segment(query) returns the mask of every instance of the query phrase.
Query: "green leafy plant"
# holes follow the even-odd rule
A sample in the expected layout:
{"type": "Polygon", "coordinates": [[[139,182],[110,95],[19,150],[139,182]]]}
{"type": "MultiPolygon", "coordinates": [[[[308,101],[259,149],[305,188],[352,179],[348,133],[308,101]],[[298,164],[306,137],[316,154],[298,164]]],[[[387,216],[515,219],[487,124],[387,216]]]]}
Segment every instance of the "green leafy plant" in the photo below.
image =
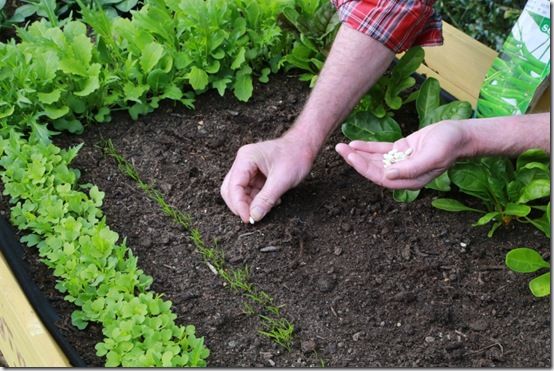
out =
{"type": "MultiPolygon", "coordinates": [[[[21,0],[24,4],[16,8],[11,17],[5,16],[6,24],[10,26],[23,23],[32,19],[37,19],[46,18],[55,27],[59,22],[64,23],[73,19],[79,7],[76,0],[65,0],[61,1],[49,0],[21,0]]],[[[87,7],[97,6],[103,9],[110,18],[114,18],[121,14],[127,13],[138,5],[138,0],[83,0],[83,5],[87,7]]],[[[0,5],[0,10],[3,8],[0,5]]]]}
{"type": "Polygon", "coordinates": [[[266,336],[279,345],[290,351],[294,329],[293,324],[281,314],[281,308],[273,304],[273,298],[266,292],[258,288],[249,281],[250,272],[248,267],[238,268],[230,268],[225,265],[224,252],[220,249],[206,245],[199,230],[193,227],[191,216],[174,208],[167,203],[162,195],[156,188],[142,180],[133,165],[117,152],[112,142],[108,140],[101,145],[105,154],[111,157],[116,161],[119,168],[124,174],[136,182],[137,186],[161,207],[162,211],[171,218],[186,231],[197,250],[201,255],[211,271],[216,274],[229,284],[230,289],[241,294],[244,298],[249,299],[250,303],[246,302],[243,306],[245,313],[258,316],[262,324],[262,329],[259,333],[266,336]]]}
{"type": "MultiPolygon", "coordinates": [[[[533,273],[543,269],[550,269],[550,264],[542,258],[542,256],[535,250],[524,247],[513,249],[507,253],[505,260],[506,265],[512,270],[519,273],[533,273]]],[[[529,283],[529,288],[533,295],[537,297],[542,297],[550,295],[550,272],[542,274],[539,276],[532,279],[529,283]]]]}
{"type": "Polygon", "coordinates": [[[392,112],[401,108],[404,104],[414,100],[417,96],[417,90],[406,98],[402,98],[401,94],[416,85],[416,79],[412,76],[424,61],[424,51],[419,45],[411,48],[381,77],[361,100],[356,109],[358,111],[369,111],[379,118],[387,116],[392,116],[392,112]]]}
{"type": "Polygon", "coordinates": [[[450,178],[462,193],[478,198],[484,206],[485,210],[469,207],[456,200],[439,198],[433,201],[433,206],[443,210],[455,212],[462,211],[468,211],[479,212],[484,214],[473,226],[485,225],[492,222],[492,226],[488,233],[489,237],[493,235],[496,229],[514,220],[530,223],[547,235],[550,233],[550,224],[547,216],[549,208],[547,201],[550,195],[550,168],[549,157],[543,150],[531,149],[520,155],[517,159],[515,169],[508,158],[500,157],[485,157],[478,159],[461,161],[449,170],[450,178]],[[540,214],[535,218],[533,214],[540,214]]]}
{"type": "Polygon", "coordinates": [[[20,231],[27,233],[20,240],[31,247],[37,248],[42,261],[50,268],[57,279],[56,289],[65,295],[65,299],[80,308],[72,313],[72,323],[79,329],[85,329],[90,321],[102,325],[103,341],[96,345],[97,355],[106,357],[106,367],[124,366],[129,367],[166,366],[205,366],[209,351],[204,345],[204,338],[196,338],[194,325],[180,326],[175,324],[176,315],[171,311],[171,303],[149,290],[153,279],[137,267],[138,259],[114,231],[109,228],[101,210],[104,194],[95,186],[88,184],[78,187],[79,171],[68,166],[81,146],[63,150],[50,143],[42,143],[34,131],[28,141],[13,130],[6,138],[0,138],[0,166],[2,170],[3,194],[9,196],[12,204],[10,220],[20,231]]]}
{"type": "Polygon", "coordinates": [[[323,66],[325,60],[340,24],[337,14],[332,4],[326,0],[298,0],[283,9],[281,19],[286,26],[295,33],[296,37],[291,51],[282,58],[280,64],[285,66],[287,70],[293,68],[299,69],[305,71],[299,78],[303,81],[309,81],[310,87],[314,86],[319,72],[323,66]]]}
{"type": "Polygon", "coordinates": [[[53,134],[52,129],[81,133],[86,122],[108,122],[113,110],[126,110],[135,119],[156,109],[162,99],[171,99],[192,108],[195,95],[213,87],[222,95],[230,88],[240,101],[247,101],[253,93],[253,76],[266,83],[270,72],[278,70],[278,62],[290,42],[290,36],[282,33],[275,19],[285,4],[277,0],[260,3],[252,0],[167,1],[151,0],[138,11],[133,11],[131,18],[109,17],[105,10],[97,6],[90,8],[80,0],[76,0],[82,12],[83,21],[72,20],[56,25],[43,19],[17,31],[22,42],[0,43],[0,127],[6,128],[15,125],[24,130],[39,125],[46,136],[53,134]],[[45,123],[51,123],[47,130],[45,123]]]}
{"type": "MultiPolygon", "coordinates": [[[[441,105],[440,94],[440,84],[435,78],[427,78],[414,95],[419,119],[419,129],[440,121],[466,119],[470,117],[472,113],[471,105],[467,102],[454,101],[441,105]]],[[[380,118],[370,111],[358,111],[349,116],[346,121],[342,124],[341,129],[344,135],[351,140],[378,141],[393,142],[403,137],[400,125],[391,117],[387,115],[380,118]]],[[[447,173],[443,173],[424,187],[444,192],[450,190],[450,180],[447,173]]],[[[392,195],[397,202],[412,202],[418,197],[420,190],[395,190],[392,195]]]]}

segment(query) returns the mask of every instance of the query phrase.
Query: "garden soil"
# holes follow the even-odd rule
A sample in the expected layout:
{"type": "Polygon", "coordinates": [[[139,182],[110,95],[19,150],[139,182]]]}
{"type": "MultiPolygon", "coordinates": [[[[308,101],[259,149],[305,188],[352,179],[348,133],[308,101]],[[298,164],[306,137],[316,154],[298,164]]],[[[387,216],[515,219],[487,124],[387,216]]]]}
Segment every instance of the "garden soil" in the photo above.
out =
{"type": "MultiPolygon", "coordinates": [[[[551,367],[551,308],[549,298],[534,299],[526,285],[532,276],[512,273],[504,265],[505,254],[512,248],[526,246],[538,249],[549,260],[549,240],[530,226],[517,223],[498,230],[492,238],[487,238],[487,227],[471,227],[480,215],[472,213],[449,213],[432,208],[431,200],[439,194],[426,189],[413,204],[395,203],[390,192],[370,183],[347,165],[334,150],[334,144],[346,140],[338,130],[327,142],[307,179],[282,197],[282,203],[256,225],[244,224],[227,209],[218,190],[241,145],[279,136],[293,123],[310,91],[296,76],[279,75],[268,84],[257,86],[251,101],[243,105],[229,93],[223,98],[210,91],[197,99],[195,111],[169,104],[134,122],[124,115],[115,116],[111,124],[89,126],[84,136],[57,136],[58,145],[85,143],[73,165],[81,171],[83,183],[96,183],[106,194],[103,208],[109,225],[122,236],[139,259],[139,267],[154,278],[153,289],[172,301],[178,324],[194,324],[210,350],[209,367],[317,366],[336,367],[551,367]],[[217,241],[217,246],[225,251],[226,265],[236,268],[249,266],[253,283],[270,294],[296,329],[291,351],[285,350],[258,333],[261,325],[257,317],[245,313],[244,299],[228,288],[205,264],[184,231],[117,169],[115,161],[105,156],[97,144],[103,139],[111,139],[119,152],[138,169],[142,179],[157,186],[172,206],[189,214],[207,242],[217,241]],[[259,251],[273,245],[272,252],[259,251]]],[[[103,339],[100,327],[92,323],[84,332],[71,326],[70,314],[74,307],[63,301],[63,295],[53,289],[55,282],[49,270],[38,261],[35,251],[26,248],[26,261],[41,287],[60,314],[59,328],[90,366],[103,366],[103,359],[95,356],[95,344],[103,339]]],[[[395,114],[405,133],[415,130],[415,108],[409,105],[406,111],[395,114]]],[[[478,206],[473,200],[453,192],[448,196],[478,206]]]]}

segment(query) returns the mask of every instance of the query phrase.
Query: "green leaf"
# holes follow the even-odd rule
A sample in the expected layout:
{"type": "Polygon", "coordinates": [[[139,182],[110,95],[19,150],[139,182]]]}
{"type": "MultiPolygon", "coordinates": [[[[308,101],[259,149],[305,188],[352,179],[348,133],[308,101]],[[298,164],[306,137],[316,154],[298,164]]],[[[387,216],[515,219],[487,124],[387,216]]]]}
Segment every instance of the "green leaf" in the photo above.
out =
{"type": "Polygon", "coordinates": [[[438,191],[447,192],[451,190],[450,183],[450,179],[448,175],[448,172],[445,171],[445,172],[438,176],[425,186],[425,188],[437,190],[438,191]]]}
{"type": "Polygon", "coordinates": [[[44,108],[44,112],[47,116],[49,118],[53,120],[55,120],[62,117],[68,113],[70,111],[68,106],[55,107],[53,106],[45,106],[44,108]]]}
{"type": "Polygon", "coordinates": [[[260,78],[259,76],[258,81],[262,82],[263,83],[267,83],[269,80],[269,74],[271,73],[271,69],[266,67],[261,70],[260,78]]]}
{"type": "Polygon", "coordinates": [[[90,67],[89,71],[89,75],[86,80],[81,90],[74,93],[77,96],[87,96],[96,90],[100,88],[99,75],[101,67],[100,64],[95,63],[90,67]]]}
{"type": "Polygon", "coordinates": [[[79,120],[76,119],[68,120],[62,118],[54,121],[53,125],[56,130],[65,131],[67,131],[73,134],[82,134],[84,131],[84,127],[79,120]]]}
{"type": "Polygon", "coordinates": [[[26,5],[19,6],[15,11],[11,18],[10,17],[9,22],[18,23],[22,22],[23,21],[27,18],[34,14],[35,14],[38,9],[38,6],[34,4],[24,4],[26,5]]]}
{"type": "Polygon", "coordinates": [[[156,68],[149,73],[147,78],[147,82],[153,92],[158,92],[170,83],[170,77],[167,73],[160,69],[156,68]]]}
{"type": "Polygon", "coordinates": [[[364,111],[362,112],[355,112],[354,114],[350,115],[341,128],[344,135],[352,140],[379,141],[394,142],[402,137],[401,128],[395,120],[388,116],[381,118],[376,117],[375,115],[368,111],[364,111]]]}
{"type": "Polygon", "coordinates": [[[459,162],[449,170],[449,175],[452,182],[463,192],[481,199],[487,202],[491,202],[491,196],[489,192],[488,175],[481,165],[472,161],[467,161],[463,162],[459,162]]]}
{"type": "Polygon", "coordinates": [[[414,46],[407,51],[398,62],[392,69],[392,73],[393,79],[398,80],[397,76],[401,79],[409,76],[415,72],[419,67],[424,60],[424,51],[422,47],[418,46],[414,46]]]}
{"type": "Polygon", "coordinates": [[[390,80],[390,82],[387,86],[385,97],[385,102],[390,108],[394,110],[398,110],[402,106],[403,102],[399,95],[400,93],[416,84],[416,79],[410,76],[399,81],[390,80]]]}
{"type": "Polygon", "coordinates": [[[241,47],[238,52],[233,61],[230,68],[233,70],[240,68],[245,61],[245,53],[246,51],[244,47],[241,47]]]}
{"type": "Polygon", "coordinates": [[[150,42],[152,43],[147,44],[143,50],[141,55],[140,62],[142,69],[147,75],[162,57],[164,53],[164,48],[159,43],[155,42],[150,42]]]}
{"type": "Polygon", "coordinates": [[[246,102],[252,96],[253,86],[252,79],[250,75],[239,75],[236,80],[233,86],[234,91],[234,95],[241,101],[246,102]]]}
{"type": "Polygon", "coordinates": [[[220,69],[220,63],[218,60],[214,60],[211,64],[206,66],[204,69],[206,73],[212,74],[216,74],[220,69]]]}
{"type": "Polygon", "coordinates": [[[454,101],[447,104],[438,107],[431,111],[427,113],[423,120],[420,121],[420,129],[431,124],[446,120],[461,120],[466,119],[471,117],[472,113],[472,108],[470,102],[454,101]]]}
{"type": "Polygon", "coordinates": [[[514,216],[522,217],[526,216],[530,213],[531,209],[531,207],[524,205],[512,203],[508,203],[505,208],[504,213],[504,214],[514,216]]]}
{"type": "Polygon", "coordinates": [[[141,98],[144,93],[148,91],[148,85],[136,85],[129,81],[123,86],[123,91],[125,96],[125,100],[128,100],[133,101],[138,103],[142,103],[142,102],[141,98]]]}
{"type": "Polygon", "coordinates": [[[494,222],[491,228],[487,233],[487,235],[490,239],[491,238],[496,230],[501,226],[502,226],[502,222],[501,221],[498,221],[494,222]]]}
{"type": "Polygon", "coordinates": [[[535,162],[540,163],[549,163],[550,159],[548,155],[544,150],[538,149],[530,149],[519,155],[516,162],[516,169],[518,170],[522,168],[529,163],[535,162]]]}
{"type": "Polygon", "coordinates": [[[484,225],[488,223],[495,218],[501,215],[499,214],[501,213],[494,211],[492,212],[490,212],[481,217],[477,222],[473,224],[473,226],[477,226],[484,225]]]}
{"type": "Polygon", "coordinates": [[[512,270],[519,273],[531,273],[543,268],[549,268],[550,264],[544,260],[540,254],[536,250],[524,247],[511,249],[506,255],[505,260],[507,266],[512,270]]]}
{"type": "Polygon", "coordinates": [[[550,180],[546,179],[538,179],[534,180],[523,188],[521,191],[521,195],[517,202],[522,204],[536,199],[545,198],[550,196],[550,180]]]}
{"type": "Polygon", "coordinates": [[[440,198],[432,201],[432,206],[438,209],[452,212],[469,211],[477,212],[482,213],[483,211],[469,207],[458,201],[453,199],[444,198],[440,198]]]}
{"type": "Polygon", "coordinates": [[[203,70],[195,66],[193,66],[190,72],[186,75],[189,80],[190,85],[196,90],[201,90],[205,89],[209,82],[209,81],[207,73],[203,70]]]}
{"type": "Polygon", "coordinates": [[[395,201],[403,203],[409,203],[414,201],[418,196],[420,192],[420,190],[394,190],[393,193],[393,197],[395,201]]]}
{"type": "Polygon", "coordinates": [[[127,13],[133,8],[135,7],[138,2],[138,0],[123,0],[114,5],[120,12],[127,13]]]}
{"type": "Polygon", "coordinates": [[[15,109],[16,108],[12,105],[6,104],[8,103],[0,102],[3,104],[0,104],[0,119],[11,116],[13,113],[15,109]]]}
{"type": "Polygon", "coordinates": [[[549,272],[535,278],[529,282],[529,287],[532,293],[536,297],[542,297],[550,295],[550,272],[549,272]]]}
{"type": "Polygon", "coordinates": [[[227,87],[227,85],[233,80],[229,77],[225,77],[221,79],[216,81],[213,81],[212,83],[212,87],[216,88],[220,96],[223,96],[227,87]]]}
{"type": "Polygon", "coordinates": [[[419,91],[416,101],[416,108],[418,113],[420,124],[424,121],[427,116],[440,105],[440,85],[438,81],[434,78],[428,78],[422,85],[419,91]]]}
{"type": "Polygon", "coordinates": [[[44,104],[49,104],[47,105],[54,103],[58,101],[61,95],[61,89],[54,89],[54,90],[48,93],[39,93],[37,94],[39,101],[40,102],[44,104]]]}

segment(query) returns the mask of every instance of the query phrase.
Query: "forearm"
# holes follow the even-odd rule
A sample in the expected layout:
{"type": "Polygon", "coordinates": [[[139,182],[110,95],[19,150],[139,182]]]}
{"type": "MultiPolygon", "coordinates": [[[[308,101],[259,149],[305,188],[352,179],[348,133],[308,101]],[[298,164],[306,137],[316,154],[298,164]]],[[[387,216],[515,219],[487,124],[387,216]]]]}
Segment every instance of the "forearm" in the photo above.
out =
{"type": "Polygon", "coordinates": [[[387,69],[394,57],[394,53],[377,41],[343,24],[338,32],[329,55],[307,102],[292,128],[284,136],[299,138],[308,147],[314,158],[330,134],[349,113],[362,96],[381,76],[387,69]]]}
{"type": "Polygon", "coordinates": [[[463,155],[466,157],[488,155],[498,155],[515,156],[530,148],[540,148],[550,153],[550,113],[524,115],[492,118],[472,119],[464,122],[460,122],[466,134],[467,149],[463,155]]]}

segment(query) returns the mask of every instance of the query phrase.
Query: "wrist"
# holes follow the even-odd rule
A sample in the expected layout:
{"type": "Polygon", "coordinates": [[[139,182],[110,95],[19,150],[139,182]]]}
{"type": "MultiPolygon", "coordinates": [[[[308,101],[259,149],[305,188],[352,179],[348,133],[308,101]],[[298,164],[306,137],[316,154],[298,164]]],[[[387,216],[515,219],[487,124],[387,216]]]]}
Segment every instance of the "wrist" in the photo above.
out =
{"type": "Polygon", "coordinates": [[[460,145],[458,151],[458,158],[467,158],[477,156],[481,154],[480,138],[479,133],[478,126],[475,119],[466,119],[468,120],[455,121],[455,125],[459,128],[460,132],[460,145]]]}
{"type": "Polygon", "coordinates": [[[318,135],[317,131],[301,123],[297,123],[282,135],[282,139],[291,142],[301,150],[303,159],[308,160],[313,163],[318,154],[325,140],[325,136],[322,140],[318,135]]]}

